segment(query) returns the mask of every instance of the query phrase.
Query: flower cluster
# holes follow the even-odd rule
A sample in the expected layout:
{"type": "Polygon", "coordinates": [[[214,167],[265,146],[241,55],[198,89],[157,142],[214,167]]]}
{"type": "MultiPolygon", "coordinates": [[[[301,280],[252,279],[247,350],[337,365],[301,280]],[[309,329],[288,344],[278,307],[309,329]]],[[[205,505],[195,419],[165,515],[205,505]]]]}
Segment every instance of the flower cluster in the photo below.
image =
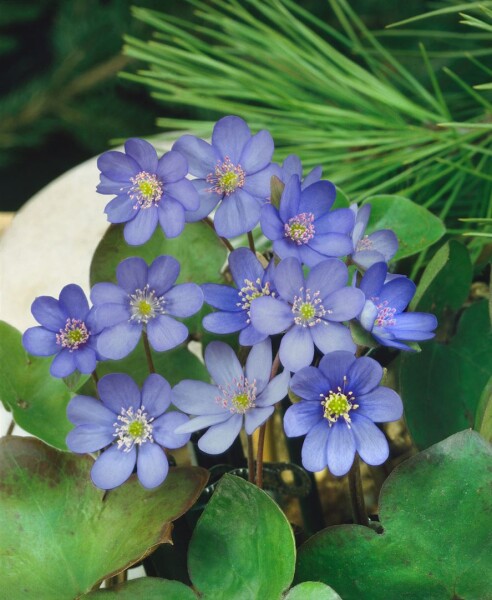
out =
{"type": "Polygon", "coordinates": [[[83,373],[95,372],[97,361],[127,357],[142,339],[149,360],[152,351],[165,352],[188,341],[188,328],[179,320],[198,313],[204,301],[215,310],[203,317],[203,328],[214,335],[238,333],[240,346],[252,347],[243,367],[232,347],[220,341],[210,341],[203,356],[213,383],[184,379],[171,390],[165,379],[152,372],[140,391],[129,375],[113,374],[103,377],[97,386],[100,399],[78,395],[69,404],[68,415],[75,427],[66,440],[73,452],[102,452],[91,469],[94,484],[107,490],[123,483],[135,469],[142,485],[153,488],[164,481],[169,467],[165,451],[187,443],[191,433],[206,429],[197,446],[208,454],[220,454],[229,448],[243,428],[250,436],[273,414],[275,405],[287,395],[288,387],[301,399],[285,411],[284,429],[288,436],[306,435],[302,453],[303,467],[314,472],[328,467],[335,476],[349,471],[356,452],[369,464],[381,464],[388,456],[387,440],[375,424],[401,418],[403,404],[395,391],[379,386],[383,370],[373,358],[355,356],[357,348],[351,334],[350,321],[358,321],[380,345],[412,351],[408,343],[430,339],[437,324],[434,315],[406,311],[416,286],[404,276],[388,272],[388,265],[398,250],[397,238],[391,230],[367,233],[371,206],[335,206],[337,188],[315,168],[304,179],[300,159],[291,154],[281,166],[272,162],[274,143],[267,130],[254,134],[240,117],[230,116],[217,121],[210,142],[184,134],[161,159],[149,143],[134,138],[126,142],[124,152],[108,151],[98,159],[101,176],[98,192],[115,196],[104,209],[110,222],[124,224],[124,238],[130,246],[147,243],[158,223],[168,238],[179,236],[186,223],[206,219],[229,249],[228,238],[248,234],[249,248],[240,247],[230,253],[226,270],[234,285],[219,280],[199,286],[192,282],[176,283],[181,269],[176,258],[160,255],[149,265],[140,257],[127,258],[117,266],[115,282],[96,282],[91,291],[92,309],[80,287],[71,284],[63,289],[58,300],[47,297],[36,298],[31,311],[41,325],[25,331],[24,345],[31,354],[54,355],[52,374],[62,378],[77,369],[83,373]],[[258,226],[271,247],[261,255],[255,251],[252,230],[258,226]],[[167,412],[171,402],[182,412],[167,412]]]}

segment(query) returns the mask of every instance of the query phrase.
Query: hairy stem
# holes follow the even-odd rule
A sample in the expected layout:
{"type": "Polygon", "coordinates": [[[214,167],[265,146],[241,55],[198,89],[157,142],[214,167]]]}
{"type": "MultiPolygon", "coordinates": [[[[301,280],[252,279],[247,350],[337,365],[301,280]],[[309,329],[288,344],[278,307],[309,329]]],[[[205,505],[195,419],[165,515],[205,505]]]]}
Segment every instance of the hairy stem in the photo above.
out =
{"type": "Polygon", "coordinates": [[[348,485],[354,523],[361,525],[368,526],[368,520],[363,493],[360,470],[360,462],[358,454],[355,454],[354,461],[352,466],[348,474],[348,485]]]}
{"type": "Polygon", "coordinates": [[[247,435],[247,444],[248,476],[248,480],[250,483],[254,483],[254,461],[253,444],[253,440],[252,435],[247,435]]]}
{"type": "Polygon", "coordinates": [[[151,353],[151,351],[148,339],[147,333],[144,331],[142,333],[144,347],[149,371],[152,374],[156,372],[151,353]]]}
{"type": "Polygon", "coordinates": [[[255,254],[256,254],[255,242],[254,241],[253,235],[251,231],[250,230],[247,234],[249,246],[250,250],[255,254]]]}

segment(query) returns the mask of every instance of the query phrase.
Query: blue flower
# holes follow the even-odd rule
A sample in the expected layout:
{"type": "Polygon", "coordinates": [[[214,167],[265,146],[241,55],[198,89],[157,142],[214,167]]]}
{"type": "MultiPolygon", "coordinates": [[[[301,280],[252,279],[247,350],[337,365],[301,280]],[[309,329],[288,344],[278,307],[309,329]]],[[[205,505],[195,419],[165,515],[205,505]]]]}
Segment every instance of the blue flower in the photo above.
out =
{"type": "Polygon", "coordinates": [[[39,356],[45,356],[56,355],[50,367],[50,372],[53,376],[61,378],[69,375],[77,369],[82,373],[91,373],[96,367],[96,361],[103,358],[97,353],[96,346],[97,337],[95,327],[93,310],[89,310],[89,305],[83,290],[77,285],[71,284],[64,287],[61,292],[58,300],[52,297],[44,296],[36,298],[31,307],[32,314],[41,326],[27,329],[22,338],[24,347],[29,353],[39,356]]]}
{"type": "Polygon", "coordinates": [[[244,373],[237,357],[231,347],[221,342],[211,342],[205,349],[205,361],[207,368],[216,385],[198,381],[184,380],[174,387],[172,393],[173,402],[180,410],[196,417],[176,429],[176,433],[187,433],[209,428],[207,432],[200,438],[198,445],[201,450],[209,454],[219,454],[225,452],[232,444],[238,435],[244,423],[246,433],[250,435],[271,416],[274,410],[274,404],[283,399],[287,393],[290,376],[287,370],[270,380],[272,364],[271,340],[267,339],[252,348],[247,359],[244,373]]]}
{"type": "Polygon", "coordinates": [[[184,135],[174,144],[173,149],[183,154],[188,161],[191,174],[197,177],[193,183],[200,196],[200,208],[193,212],[189,211],[186,216],[186,221],[196,221],[205,217],[220,203],[214,218],[215,227],[218,234],[224,237],[234,237],[252,230],[259,221],[261,206],[270,195],[270,180],[272,175],[279,173],[279,166],[270,164],[274,148],[272,138],[269,132],[263,130],[252,136],[249,127],[240,117],[228,116],[219,120],[214,127],[211,144],[190,135],[184,135]]]}
{"type": "Polygon", "coordinates": [[[118,265],[116,273],[118,285],[111,283],[98,283],[92,288],[91,297],[94,307],[94,316],[97,328],[100,332],[97,343],[99,352],[108,359],[120,359],[128,355],[136,346],[143,330],[147,333],[150,345],[157,351],[170,350],[185,341],[188,335],[188,329],[183,323],[176,321],[173,317],[188,317],[199,311],[203,303],[203,294],[199,286],[193,283],[174,285],[180,271],[179,261],[170,256],[160,256],[148,267],[144,260],[138,257],[127,258],[118,265]]]}
{"type": "Polygon", "coordinates": [[[333,475],[342,476],[348,472],[354,460],[355,452],[369,465],[380,465],[388,458],[389,450],[385,436],[374,423],[393,421],[402,417],[402,402],[397,393],[386,387],[378,386],[384,373],[381,367],[375,360],[367,357],[356,358],[349,352],[340,351],[326,354],[321,360],[318,368],[312,367],[303,368],[294,375],[291,382],[291,390],[302,399],[287,409],[284,418],[284,428],[288,437],[306,435],[302,450],[302,463],[307,470],[315,472],[328,468],[333,475]]]}
{"type": "Polygon", "coordinates": [[[352,238],[354,251],[351,257],[353,263],[365,270],[377,262],[384,262],[388,263],[396,253],[398,249],[398,241],[396,236],[392,230],[380,230],[368,235],[364,235],[368,222],[371,210],[371,204],[366,204],[359,208],[353,203],[350,207],[355,216],[355,225],[353,231],[352,238]]]}
{"type": "Polygon", "coordinates": [[[340,323],[358,316],[364,304],[364,295],[360,290],[346,286],[348,279],[347,266],[337,258],[327,259],[313,267],[305,280],[300,262],[295,258],[286,258],[277,265],[274,276],[274,281],[279,297],[259,297],[252,303],[250,311],[253,326],[261,332],[270,335],[286,331],[280,345],[280,359],[284,367],[294,372],[310,364],[314,358],[314,345],[323,353],[339,350],[355,351],[355,346],[348,328],[340,323]]]}
{"type": "Polygon", "coordinates": [[[299,178],[295,173],[289,179],[282,193],[279,209],[270,204],[264,205],[261,212],[261,228],[266,237],[273,241],[273,250],[280,258],[295,257],[308,266],[314,266],[328,257],[336,257],[350,254],[353,249],[351,235],[354,223],[354,215],[350,209],[344,208],[328,212],[336,197],[336,188],[330,181],[317,181],[302,190],[299,178]]]}
{"type": "Polygon", "coordinates": [[[67,445],[72,452],[84,454],[103,450],[92,467],[91,476],[93,483],[101,489],[112,489],[124,483],[131,476],[136,464],[138,480],[146,488],[158,487],[166,478],[169,468],[168,460],[163,448],[174,449],[184,446],[189,440],[189,434],[177,434],[173,431],[188,420],[187,416],[176,411],[165,413],[171,404],[171,389],[169,383],[158,374],[152,374],[145,380],[141,392],[131,377],[125,374],[110,374],[102,377],[97,386],[101,401],[88,396],[75,396],[67,407],[67,417],[76,427],[67,436],[67,445]]]}
{"type": "Polygon", "coordinates": [[[172,151],[165,154],[159,159],[153,146],[143,139],[130,139],[125,144],[125,153],[114,151],[107,151],[99,157],[98,164],[101,174],[97,191],[102,194],[117,195],[106,206],[105,211],[111,223],[125,223],[124,236],[127,243],[131,245],[141,245],[148,241],[159,223],[165,234],[169,238],[177,237],[183,230],[185,223],[185,210],[197,210],[199,203],[199,197],[193,185],[186,177],[188,170],[187,160],[180,154],[172,151]]]}
{"type": "Polygon", "coordinates": [[[312,169],[304,179],[302,176],[302,164],[300,158],[293,154],[286,157],[282,164],[280,174],[277,175],[281,181],[285,184],[289,181],[292,175],[297,175],[301,183],[301,189],[303,190],[307,187],[320,180],[322,175],[322,167],[318,166],[312,169]]]}
{"type": "Polygon", "coordinates": [[[416,288],[415,284],[404,276],[392,277],[388,276],[386,263],[380,262],[370,267],[363,276],[359,287],[364,292],[366,299],[364,307],[359,317],[362,326],[371,333],[380,344],[397,348],[403,350],[413,350],[402,341],[420,341],[431,339],[435,335],[433,330],[437,327],[437,320],[435,316],[429,313],[403,312],[415,294],[416,288]]]}
{"type": "Polygon", "coordinates": [[[250,306],[255,299],[264,295],[275,296],[275,289],[273,285],[273,277],[274,267],[273,260],[265,270],[253,252],[246,248],[240,248],[229,254],[229,266],[236,287],[216,284],[205,284],[201,286],[204,293],[205,301],[219,311],[205,316],[203,320],[203,325],[206,330],[214,333],[225,334],[240,331],[239,343],[244,346],[249,346],[259,343],[268,336],[256,330],[251,323],[250,316],[250,306]]]}

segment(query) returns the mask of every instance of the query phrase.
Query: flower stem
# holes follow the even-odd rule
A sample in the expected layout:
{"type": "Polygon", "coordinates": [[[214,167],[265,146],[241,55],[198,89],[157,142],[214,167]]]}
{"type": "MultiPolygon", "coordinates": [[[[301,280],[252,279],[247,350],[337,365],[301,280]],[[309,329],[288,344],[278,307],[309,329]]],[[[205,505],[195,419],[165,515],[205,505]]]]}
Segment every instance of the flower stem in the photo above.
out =
{"type": "Polygon", "coordinates": [[[149,371],[152,374],[156,372],[155,369],[151,353],[151,351],[148,339],[147,334],[144,330],[142,333],[143,342],[149,371]]]}
{"type": "Polygon", "coordinates": [[[9,436],[12,435],[16,423],[15,422],[13,418],[10,423],[6,433],[5,436],[9,436]]]}
{"type": "Polygon", "coordinates": [[[119,584],[123,583],[128,580],[127,579],[127,570],[125,570],[105,580],[106,586],[106,588],[110,588],[119,584]]]}
{"type": "Polygon", "coordinates": [[[251,231],[250,230],[247,234],[249,246],[251,251],[255,254],[256,254],[255,242],[254,241],[253,235],[251,231]]]}
{"type": "Polygon", "coordinates": [[[95,369],[94,370],[91,374],[93,380],[95,385],[97,390],[98,381],[99,383],[99,378],[95,369]]]}
{"type": "Polygon", "coordinates": [[[219,236],[216,231],[214,224],[211,218],[209,217],[205,217],[205,218],[201,220],[208,225],[214,232],[228,250],[231,252],[235,249],[234,248],[227,238],[219,236]]]}
{"type": "Polygon", "coordinates": [[[247,458],[248,462],[248,480],[250,483],[254,483],[254,461],[253,444],[253,440],[252,435],[247,435],[247,446],[248,454],[247,458]]]}
{"type": "Polygon", "coordinates": [[[353,464],[348,474],[348,479],[349,493],[351,504],[354,523],[365,526],[368,526],[368,520],[363,493],[360,470],[360,461],[357,452],[355,455],[353,464]]]}

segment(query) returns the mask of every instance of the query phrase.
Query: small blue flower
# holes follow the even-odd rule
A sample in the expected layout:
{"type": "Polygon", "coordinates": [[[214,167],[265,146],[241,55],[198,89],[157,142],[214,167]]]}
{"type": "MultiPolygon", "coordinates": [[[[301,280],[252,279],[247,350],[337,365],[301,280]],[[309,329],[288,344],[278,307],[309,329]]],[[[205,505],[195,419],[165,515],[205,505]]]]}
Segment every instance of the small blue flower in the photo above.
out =
{"type": "Polygon", "coordinates": [[[346,286],[348,279],[347,267],[343,262],[335,258],[324,260],[313,267],[305,280],[300,262],[295,258],[286,258],[277,265],[274,276],[274,283],[279,296],[274,298],[265,296],[257,299],[252,303],[250,311],[253,326],[261,332],[270,335],[286,332],[281,341],[279,353],[280,359],[284,367],[294,372],[311,364],[314,356],[314,345],[323,353],[339,350],[355,351],[355,346],[348,328],[341,323],[358,316],[364,304],[364,295],[360,290],[346,286]]]}
{"type": "Polygon", "coordinates": [[[261,212],[261,228],[266,237],[273,241],[273,250],[280,258],[295,257],[308,266],[314,266],[328,257],[336,257],[350,254],[353,249],[351,235],[354,224],[354,215],[350,209],[345,208],[329,211],[335,199],[336,193],[335,185],[328,181],[318,181],[303,189],[298,176],[294,174],[289,179],[282,193],[279,209],[270,204],[264,205],[261,212]]]}
{"type": "Polygon", "coordinates": [[[388,263],[396,253],[398,249],[398,241],[396,236],[392,230],[380,230],[368,235],[364,235],[368,222],[371,210],[371,204],[366,204],[359,208],[353,203],[350,207],[355,216],[355,224],[352,236],[353,246],[354,250],[351,256],[353,263],[365,270],[377,262],[384,262],[388,263]]]}
{"type": "Polygon", "coordinates": [[[324,355],[318,367],[306,367],[297,372],[292,379],[290,388],[301,400],[287,409],[284,418],[284,429],[287,437],[306,436],[302,449],[302,463],[307,470],[317,472],[327,467],[336,476],[346,475],[352,465],[356,451],[367,464],[380,465],[388,458],[389,450],[385,436],[374,423],[393,421],[401,418],[403,409],[401,400],[397,393],[387,387],[379,386],[383,373],[381,366],[374,360],[368,357],[356,358],[349,352],[339,351],[324,355]]]}
{"type": "Polygon", "coordinates": [[[244,346],[251,346],[264,340],[268,336],[256,330],[251,323],[250,316],[250,306],[255,299],[262,296],[275,296],[275,288],[273,284],[274,265],[273,260],[265,270],[253,252],[246,248],[240,248],[229,254],[229,265],[236,287],[216,284],[205,284],[201,286],[204,293],[205,301],[219,311],[205,316],[203,320],[203,325],[206,330],[214,333],[225,334],[240,331],[239,343],[244,346]]]}
{"type": "Polygon", "coordinates": [[[366,299],[364,307],[359,317],[362,326],[373,335],[380,344],[404,350],[413,350],[403,341],[420,341],[431,339],[435,335],[434,330],[437,326],[437,318],[430,313],[404,312],[415,293],[416,289],[415,284],[404,276],[388,276],[386,263],[380,262],[370,267],[363,276],[359,287],[364,292],[366,299]]]}
{"type": "Polygon", "coordinates": [[[191,135],[184,135],[174,144],[173,149],[184,155],[188,161],[190,173],[198,178],[192,181],[200,197],[200,208],[194,212],[190,209],[185,217],[187,221],[197,221],[207,216],[220,203],[214,218],[215,227],[218,234],[224,237],[234,237],[252,230],[259,221],[261,206],[270,195],[270,180],[272,175],[279,174],[279,166],[271,164],[274,147],[272,138],[269,132],[263,130],[252,136],[249,128],[243,119],[235,116],[228,116],[219,120],[214,126],[211,144],[191,135]]]}
{"type": "Polygon", "coordinates": [[[148,241],[159,223],[167,238],[177,237],[183,230],[185,223],[185,210],[197,210],[199,203],[199,197],[193,185],[186,177],[188,170],[187,160],[180,154],[172,151],[165,154],[159,159],[153,146],[144,140],[133,138],[125,143],[125,153],[114,151],[107,151],[99,157],[98,164],[101,174],[97,191],[102,194],[116,194],[115,198],[109,202],[105,209],[108,219],[112,223],[125,223],[124,236],[127,243],[131,245],[141,245],[148,241]]]}
{"type": "Polygon", "coordinates": [[[302,173],[303,173],[301,159],[297,156],[293,154],[286,157],[282,164],[280,174],[277,175],[281,181],[285,184],[289,181],[292,175],[297,175],[301,183],[301,190],[303,190],[307,187],[320,180],[322,175],[322,166],[317,166],[311,170],[303,180],[302,173]]]}
{"type": "Polygon", "coordinates": [[[85,374],[91,373],[96,367],[97,360],[103,360],[96,350],[96,342],[97,338],[93,310],[89,308],[87,299],[83,291],[78,285],[71,284],[64,287],[61,292],[58,300],[52,297],[44,296],[36,298],[31,307],[32,314],[41,326],[27,329],[22,338],[24,347],[29,353],[39,356],[45,356],[56,355],[50,367],[50,373],[55,377],[63,378],[73,373],[76,369],[85,374]]]}
{"type": "Polygon", "coordinates": [[[290,376],[287,370],[270,380],[272,364],[271,340],[267,339],[252,348],[248,356],[244,372],[231,346],[221,342],[211,342],[205,349],[205,361],[207,368],[216,385],[198,381],[184,380],[174,387],[172,393],[173,403],[185,413],[196,416],[187,423],[177,428],[175,433],[187,433],[209,428],[207,432],[200,438],[198,445],[201,450],[209,454],[219,454],[225,452],[232,444],[238,435],[244,423],[246,432],[249,436],[270,417],[274,410],[274,404],[283,399],[287,393],[290,376]]]}
{"type": "Polygon", "coordinates": [[[146,488],[158,487],[166,478],[169,468],[168,460],[163,448],[174,449],[182,447],[189,441],[190,435],[173,433],[177,427],[188,421],[188,417],[176,411],[165,413],[171,404],[171,389],[169,383],[158,374],[152,374],[145,380],[141,392],[131,377],[125,374],[110,374],[102,377],[97,386],[101,401],[87,396],[75,396],[67,407],[67,417],[76,427],[67,436],[67,445],[72,452],[84,454],[103,450],[92,467],[91,476],[93,483],[101,489],[112,489],[124,483],[131,476],[136,464],[138,480],[146,488]]]}
{"type": "Polygon", "coordinates": [[[148,267],[144,260],[138,257],[131,257],[124,260],[118,265],[116,273],[118,285],[111,283],[98,283],[91,289],[91,298],[94,305],[94,317],[99,334],[97,345],[99,352],[109,359],[120,359],[128,355],[136,346],[143,330],[147,333],[150,345],[157,351],[170,350],[185,341],[188,335],[188,329],[183,323],[176,321],[173,317],[183,318],[195,314],[203,305],[203,293],[198,285],[192,283],[174,284],[180,272],[179,262],[171,256],[160,256],[148,267]]]}

